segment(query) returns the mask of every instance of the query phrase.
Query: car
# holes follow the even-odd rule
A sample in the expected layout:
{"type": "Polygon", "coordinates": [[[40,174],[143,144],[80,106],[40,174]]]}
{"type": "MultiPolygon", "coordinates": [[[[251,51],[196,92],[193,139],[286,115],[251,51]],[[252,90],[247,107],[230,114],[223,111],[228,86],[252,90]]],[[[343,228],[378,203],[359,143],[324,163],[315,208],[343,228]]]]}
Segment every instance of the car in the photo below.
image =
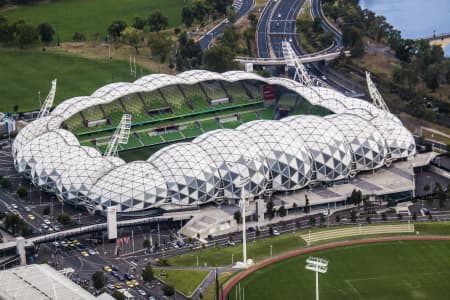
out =
{"type": "Polygon", "coordinates": [[[73,240],[72,243],[76,246],[80,246],[81,243],[77,240],[73,240]]]}
{"type": "Polygon", "coordinates": [[[123,281],[126,279],[121,275],[120,274],[117,276],[118,280],[123,281]]]}
{"type": "Polygon", "coordinates": [[[282,17],[281,13],[278,13],[278,18],[281,18],[282,17]]]}
{"type": "Polygon", "coordinates": [[[84,257],[88,257],[89,255],[89,253],[85,251],[81,251],[81,255],[84,257]]]}
{"type": "Polygon", "coordinates": [[[59,247],[60,245],[60,243],[56,241],[52,242],[52,245],[55,247],[59,247]]]}
{"type": "Polygon", "coordinates": [[[43,223],[42,222],[41,227],[44,229],[48,229],[49,228],[47,224],[43,223]]]}
{"type": "Polygon", "coordinates": [[[213,241],[214,239],[215,238],[211,235],[209,235],[208,234],[207,239],[213,241]]]}
{"type": "Polygon", "coordinates": [[[30,213],[27,217],[31,220],[35,220],[35,216],[31,214],[30,213]]]}
{"type": "Polygon", "coordinates": [[[82,250],[85,250],[86,248],[86,247],[83,243],[79,243],[78,248],[82,250]]]}
{"type": "Polygon", "coordinates": [[[230,21],[226,18],[223,22],[224,24],[228,24],[229,22],[230,21]]]}
{"type": "Polygon", "coordinates": [[[229,246],[235,246],[236,244],[236,243],[232,241],[228,241],[227,244],[229,246]]]}
{"type": "Polygon", "coordinates": [[[11,206],[12,207],[15,209],[18,209],[18,205],[14,203],[12,203],[11,206]]]}
{"type": "Polygon", "coordinates": [[[322,80],[326,81],[327,79],[328,78],[324,75],[322,75],[321,78],[322,80]]]}
{"type": "Polygon", "coordinates": [[[132,279],[131,282],[132,282],[134,286],[138,286],[139,284],[139,283],[136,279],[132,279]]]}
{"type": "Polygon", "coordinates": [[[118,277],[120,274],[116,271],[112,270],[112,272],[111,272],[114,277],[118,277]]]}
{"type": "Polygon", "coordinates": [[[95,250],[91,249],[89,249],[86,251],[90,254],[88,255],[96,255],[97,254],[95,250]]]}
{"type": "Polygon", "coordinates": [[[146,292],[144,290],[140,289],[138,289],[137,292],[138,293],[143,296],[146,296],[146,292]]]}
{"type": "Polygon", "coordinates": [[[60,227],[56,225],[54,226],[53,227],[55,231],[60,231],[60,227]]]}
{"type": "Polygon", "coordinates": [[[291,37],[289,37],[289,42],[292,42],[293,41],[291,37]]]}
{"type": "Polygon", "coordinates": [[[277,230],[273,229],[272,234],[275,236],[279,236],[280,234],[281,233],[277,230]]]}
{"type": "Polygon", "coordinates": [[[125,283],[129,288],[133,288],[134,286],[134,284],[130,281],[126,281],[125,283]]]}
{"type": "Polygon", "coordinates": [[[122,289],[123,288],[121,284],[120,283],[116,283],[115,285],[114,283],[114,287],[117,289],[122,289]]]}
{"type": "Polygon", "coordinates": [[[119,271],[119,268],[118,267],[114,265],[110,265],[111,269],[117,272],[119,271]]]}
{"type": "Polygon", "coordinates": [[[133,278],[133,276],[128,273],[125,273],[124,275],[125,279],[130,280],[134,279],[133,278]]]}
{"type": "Polygon", "coordinates": [[[31,209],[27,206],[26,207],[25,205],[24,210],[29,213],[30,211],[31,213],[31,209]]]}
{"type": "Polygon", "coordinates": [[[109,282],[106,286],[108,289],[113,290],[115,288],[114,284],[110,283],[109,282]]]}
{"type": "Polygon", "coordinates": [[[48,225],[52,224],[51,223],[51,221],[47,219],[46,220],[45,218],[43,222],[48,225]]]}
{"type": "Polygon", "coordinates": [[[103,270],[108,273],[112,272],[112,269],[108,266],[107,265],[103,267],[103,270]]]}
{"type": "Polygon", "coordinates": [[[254,227],[248,227],[247,230],[249,232],[255,232],[256,230],[256,228],[254,227]]]}
{"type": "Polygon", "coordinates": [[[48,226],[48,230],[47,228],[48,232],[53,232],[54,231],[52,227],[50,226],[48,226]]]}
{"type": "Polygon", "coordinates": [[[171,246],[176,249],[180,248],[179,247],[177,243],[173,242],[172,244],[171,242],[171,246]]]}
{"type": "Polygon", "coordinates": [[[280,22],[276,22],[276,27],[280,27],[281,23],[280,25],[280,22]]]}
{"type": "Polygon", "coordinates": [[[182,241],[176,241],[176,244],[181,248],[185,246],[185,243],[182,241]]]}
{"type": "Polygon", "coordinates": [[[148,299],[149,300],[155,300],[157,299],[153,296],[149,296],[148,299]]]}

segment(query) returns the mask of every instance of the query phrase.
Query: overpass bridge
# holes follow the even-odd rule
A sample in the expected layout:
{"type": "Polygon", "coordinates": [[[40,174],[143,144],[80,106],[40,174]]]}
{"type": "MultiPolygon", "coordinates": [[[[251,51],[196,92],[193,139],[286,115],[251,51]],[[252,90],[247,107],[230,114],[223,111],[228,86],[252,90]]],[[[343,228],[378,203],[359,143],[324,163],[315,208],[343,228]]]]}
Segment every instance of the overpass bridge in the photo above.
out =
{"type": "MultiPolygon", "coordinates": [[[[107,222],[84,226],[76,228],[61,231],[24,239],[24,247],[33,247],[38,244],[59,240],[70,237],[78,236],[94,232],[99,232],[107,229],[107,222]]],[[[148,224],[163,221],[169,221],[167,220],[178,221],[187,220],[191,218],[193,214],[197,213],[197,211],[186,211],[188,212],[170,213],[160,216],[155,216],[119,221],[117,223],[117,227],[120,228],[136,226],[148,224]]],[[[4,251],[13,249],[17,249],[21,246],[15,241],[11,241],[0,244],[0,251],[4,251]]]]}
{"type": "MultiPolygon", "coordinates": [[[[272,66],[275,65],[284,65],[288,64],[289,60],[283,57],[271,58],[266,58],[244,57],[238,57],[234,60],[241,64],[245,64],[250,63],[254,65],[272,66]]],[[[324,53],[308,55],[304,55],[298,56],[298,61],[303,64],[308,63],[320,61],[328,61],[333,60],[340,56],[342,52],[333,52],[331,53],[324,53]]],[[[350,51],[344,51],[345,56],[350,56],[350,51]]]]}
{"type": "Polygon", "coordinates": [[[429,42],[431,46],[432,45],[436,45],[440,46],[444,49],[449,43],[450,45],[450,31],[449,33],[445,33],[437,35],[431,35],[433,36],[424,37],[419,39],[415,39],[418,41],[421,40],[425,40],[429,42]]]}

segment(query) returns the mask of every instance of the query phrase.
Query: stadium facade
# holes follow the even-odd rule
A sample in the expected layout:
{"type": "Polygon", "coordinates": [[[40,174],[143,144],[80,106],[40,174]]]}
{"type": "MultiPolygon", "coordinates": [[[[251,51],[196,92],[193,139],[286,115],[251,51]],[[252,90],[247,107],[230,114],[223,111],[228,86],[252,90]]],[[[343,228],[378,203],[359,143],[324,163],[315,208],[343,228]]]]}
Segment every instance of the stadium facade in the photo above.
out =
{"type": "Polygon", "coordinates": [[[175,208],[192,207],[215,201],[233,201],[242,197],[254,199],[273,192],[299,190],[313,183],[328,183],[353,177],[359,172],[372,170],[388,165],[397,160],[407,159],[415,155],[415,144],[413,136],[394,115],[364,100],[348,97],[330,88],[322,87],[308,88],[293,80],[278,77],[266,78],[244,71],[233,71],[220,74],[202,70],[182,72],[178,75],[154,74],[145,76],[132,83],[113,83],[100,88],[90,96],[71,98],[61,103],[48,115],[32,122],[19,132],[13,144],[13,155],[17,171],[31,179],[36,186],[53,193],[62,201],[87,207],[91,211],[102,211],[111,206],[117,207],[119,212],[137,211],[159,207],[175,208]],[[105,157],[95,148],[81,145],[76,136],[66,128],[69,120],[79,113],[100,105],[108,105],[120,99],[138,93],[148,93],[164,87],[180,85],[188,86],[211,81],[230,83],[248,80],[262,85],[282,87],[316,106],[322,107],[331,112],[329,116],[297,115],[277,120],[261,120],[245,123],[234,129],[221,129],[205,132],[190,142],[177,143],[165,147],[152,155],[145,161],[135,161],[127,163],[118,157],[105,157]]]}

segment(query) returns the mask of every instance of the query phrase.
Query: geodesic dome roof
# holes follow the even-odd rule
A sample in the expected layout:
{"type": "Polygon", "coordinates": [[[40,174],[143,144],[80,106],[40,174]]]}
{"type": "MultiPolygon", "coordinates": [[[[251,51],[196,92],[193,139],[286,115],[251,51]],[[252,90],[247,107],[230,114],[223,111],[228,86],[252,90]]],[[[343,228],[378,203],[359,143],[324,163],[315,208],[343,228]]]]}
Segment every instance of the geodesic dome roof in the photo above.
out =
{"type": "Polygon", "coordinates": [[[415,142],[414,138],[410,132],[401,124],[390,118],[381,116],[370,120],[370,123],[379,130],[379,131],[385,139],[391,158],[395,159],[406,158],[411,156],[415,154],[415,142]]]}
{"type": "Polygon", "coordinates": [[[287,125],[279,121],[261,120],[241,124],[237,129],[244,132],[248,136],[258,145],[266,159],[271,176],[272,182],[272,190],[281,191],[296,189],[303,187],[308,184],[311,179],[312,173],[312,159],[304,141],[297,132],[287,125]]]}
{"type": "Polygon", "coordinates": [[[177,143],[163,148],[154,154],[148,159],[161,173],[166,181],[170,202],[179,205],[186,205],[199,204],[215,200],[219,192],[221,182],[218,170],[210,156],[198,145],[191,143],[177,143]]]}
{"type": "Polygon", "coordinates": [[[17,154],[15,159],[16,167],[19,173],[25,173],[28,177],[31,170],[35,165],[36,163],[40,161],[51,152],[55,151],[59,151],[59,148],[69,145],[79,145],[79,141],[77,139],[71,132],[61,129],[56,129],[44,133],[23,146],[17,154]]]}
{"type": "Polygon", "coordinates": [[[122,164],[120,160],[112,161],[102,156],[97,150],[89,147],[85,147],[86,155],[82,155],[78,157],[71,168],[62,173],[57,184],[58,193],[59,197],[74,204],[78,204],[79,200],[85,200],[91,188],[97,181],[100,178],[111,169],[122,164]],[[114,165],[113,162],[118,163],[118,165],[114,165]]]}
{"type": "Polygon", "coordinates": [[[166,183],[163,176],[155,166],[148,162],[144,161],[135,161],[123,165],[113,169],[98,180],[91,190],[89,197],[92,206],[102,210],[108,207],[117,207],[118,211],[124,212],[140,210],[150,208],[164,202],[167,197],[167,190],[166,183]]]}
{"type": "Polygon", "coordinates": [[[384,166],[388,150],[384,138],[378,130],[369,122],[360,116],[351,114],[336,114],[327,116],[325,118],[336,126],[342,133],[345,137],[352,150],[354,161],[356,164],[356,169],[360,171],[366,170],[370,170],[384,166]]]}
{"type": "Polygon", "coordinates": [[[324,118],[308,115],[301,115],[299,116],[293,116],[282,119],[284,123],[295,129],[298,133],[305,141],[314,161],[314,169],[317,180],[328,181],[336,180],[348,177],[350,173],[352,165],[352,154],[344,135],[340,132],[338,128],[324,118]]]}
{"type": "Polygon", "coordinates": [[[209,154],[220,173],[224,190],[224,194],[226,198],[241,199],[241,188],[243,178],[248,178],[249,182],[245,185],[244,192],[249,197],[253,197],[261,194],[264,190],[269,179],[269,174],[266,161],[260,148],[246,135],[240,131],[228,129],[219,129],[205,133],[193,140],[193,142],[203,148],[209,154]]]}

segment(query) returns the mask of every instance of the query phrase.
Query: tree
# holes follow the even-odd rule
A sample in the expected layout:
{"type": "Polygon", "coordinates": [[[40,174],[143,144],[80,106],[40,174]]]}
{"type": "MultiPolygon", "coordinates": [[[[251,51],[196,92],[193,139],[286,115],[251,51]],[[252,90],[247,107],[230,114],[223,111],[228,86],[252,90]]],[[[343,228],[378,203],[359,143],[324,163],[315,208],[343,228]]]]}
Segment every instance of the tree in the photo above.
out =
{"type": "Polygon", "coordinates": [[[322,19],[319,17],[314,17],[313,24],[312,22],[312,27],[313,31],[317,33],[322,32],[322,19]]]}
{"type": "Polygon", "coordinates": [[[273,218],[273,214],[274,204],[271,198],[267,203],[266,206],[267,212],[269,215],[269,219],[273,218]]]}
{"type": "Polygon", "coordinates": [[[150,264],[147,264],[142,271],[142,279],[146,282],[148,283],[152,281],[154,277],[154,275],[152,267],[150,264]]]}
{"type": "Polygon", "coordinates": [[[341,219],[340,215],[337,214],[335,217],[336,222],[339,223],[341,219]]]}
{"type": "Polygon", "coordinates": [[[413,221],[414,220],[417,220],[417,212],[414,212],[412,216],[413,221]]]}
{"type": "Polygon", "coordinates": [[[353,209],[351,212],[350,218],[352,223],[356,223],[357,219],[357,214],[355,210],[353,209]]]}
{"type": "Polygon", "coordinates": [[[139,30],[143,30],[145,26],[147,23],[147,21],[146,20],[142,18],[137,16],[137,17],[134,18],[133,28],[134,26],[134,28],[139,30]]]}
{"type": "Polygon", "coordinates": [[[324,215],[322,214],[320,214],[320,218],[319,223],[320,221],[320,226],[323,226],[325,224],[326,220],[324,215]]]}
{"type": "Polygon", "coordinates": [[[309,213],[310,209],[309,200],[307,194],[305,194],[305,202],[304,211],[305,213],[309,213]]]}
{"type": "Polygon", "coordinates": [[[236,219],[237,224],[241,224],[242,222],[242,215],[240,211],[241,210],[236,210],[238,211],[234,212],[233,218],[234,218],[235,221],[236,219]]]}
{"type": "Polygon", "coordinates": [[[121,38],[123,42],[129,45],[134,48],[135,48],[136,54],[139,54],[138,48],[139,48],[140,43],[143,39],[143,31],[135,28],[133,27],[126,27],[121,33],[121,38]]]}
{"type": "Polygon", "coordinates": [[[269,234],[272,235],[273,235],[274,230],[272,226],[270,226],[269,229],[269,234]]]}
{"type": "Polygon", "coordinates": [[[40,40],[48,46],[49,43],[53,40],[53,36],[55,32],[53,28],[49,23],[45,22],[38,25],[38,29],[40,36],[40,40]]]}
{"type": "Polygon", "coordinates": [[[143,242],[143,248],[145,248],[149,249],[151,246],[150,240],[148,239],[144,239],[143,242]]]}
{"type": "Polygon", "coordinates": [[[182,22],[187,26],[185,27],[190,27],[194,21],[194,16],[192,10],[190,6],[185,6],[187,7],[183,7],[182,12],[182,22]]]}
{"type": "Polygon", "coordinates": [[[21,186],[17,189],[17,191],[16,192],[19,197],[23,199],[27,196],[27,191],[25,187],[21,186]]]}
{"type": "Polygon", "coordinates": [[[165,296],[170,297],[174,295],[175,294],[175,290],[174,287],[173,287],[169,285],[164,285],[162,288],[162,290],[165,296]]]}
{"type": "Polygon", "coordinates": [[[440,79],[441,69],[440,71],[441,66],[437,64],[432,64],[427,67],[424,77],[424,80],[428,88],[435,92],[436,89],[439,88],[440,84],[440,79]]]}
{"type": "Polygon", "coordinates": [[[0,178],[0,186],[3,188],[9,188],[11,186],[11,182],[8,178],[4,178],[2,175],[0,178]]]}
{"type": "Polygon", "coordinates": [[[103,288],[106,282],[106,277],[104,276],[104,272],[100,271],[96,271],[92,276],[93,285],[95,289],[99,290],[103,288]]]}
{"type": "Polygon", "coordinates": [[[25,46],[27,46],[33,43],[38,40],[38,33],[35,27],[32,26],[24,23],[20,23],[16,25],[16,29],[15,31],[18,43],[21,48],[25,48],[25,46]]]}
{"type": "Polygon", "coordinates": [[[9,25],[7,20],[6,17],[4,17],[0,15],[0,43],[6,43],[4,44],[10,43],[14,41],[14,30],[13,26],[9,25]]]}
{"type": "Polygon", "coordinates": [[[85,35],[79,32],[75,32],[72,39],[77,42],[85,41],[86,39],[85,35]]]}
{"type": "Polygon", "coordinates": [[[43,210],[42,214],[45,215],[49,215],[50,213],[50,207],[48,206],[46,206],[43,210]]]}
{"type": "Polygon", "coordinates": [[[349,198],[350,202],[356,206],[360,207],[359,206],[362,201],[362,192],[359,190],[354,189],[351,194],[349,198]]]}
{"type": "Polygon", "coordinates": [[[120,38],[121,33],[127,26],[126,22],[125,22],[121,20],[116,20],[111,23],[111,24],[107,29],[108,33],[112,36],[114,40],[118,40],[116,39],[120,38]]]}
{"type": "Polygon", "coordinates": [[[65,225],[70,225],[72,222],[72,220],[69,214],[65,213],[60,214],[57,218],[57,220],[60,224],[65,225]]]}
{"type": "Polygon", "coordinates": [[[168,17],[165,15],[159,10],[154,10],[150,15],[147,20],[147,24],[149,25],[150,29],[150,31],[154,32],[154,31],[158,32],[162,30],[167,28],[169,24],[168,21],[168,17]]]}
{"type": "Polygon", "coordinates": [[[278,210],[279,216],[281,217],[285,217],[287,213],[285,208],[283,204],[278,210]]]}
{"type": "Polygon", "coordinates": [[[115,298],[117,300],[125,300],[125,296],[120,292],[116,290],[115,291],[114,290],[112,294],[111,294],[113,298],[115,298]]]}
{"type": "Polygon", "coordinates": [[[386,213],[382,213],[382,221],[387,221],[387,217],[386,213]]]}
{"type": "Polygon", "coordinates": [[[148,45],[151,51],[152,55],[161,57],[160,58],[160,62],[164,62],[169,54],[172,45],[172,41],[169,35],[168,34],[158,33],[150,33],[148,43],[148,45]]]}
{"type": "Polygon", "coordinates": [[[371,224],[371,217],[369,216],[366,217],[366,222],[369,224],[371,224]]]}
{"type": "Polygon", "coordinates": [[[235,57],[235,53],[228,47],[220,46],[214,46],[205,52],[204,57],[205,68],[209,70],[219,72],[223,72],[237,68],[237,63],[234,61],[235,57]]]}
{"type": "Polygon", "coordinates": [[[316,220],[313,216],[310,216],[309,219],[309,225],[313,227],[315,226],[316,220]]]}

